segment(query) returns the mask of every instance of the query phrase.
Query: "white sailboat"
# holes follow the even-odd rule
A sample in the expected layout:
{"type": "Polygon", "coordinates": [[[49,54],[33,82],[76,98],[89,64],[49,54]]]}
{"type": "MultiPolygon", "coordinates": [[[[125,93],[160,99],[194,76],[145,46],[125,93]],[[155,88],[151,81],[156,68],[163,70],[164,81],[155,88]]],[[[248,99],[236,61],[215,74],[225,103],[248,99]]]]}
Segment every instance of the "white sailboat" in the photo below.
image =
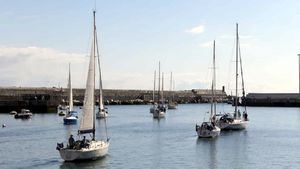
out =
{"type": "Polygon", "coordinates": [[[215,54],[215,42],[214,40],[213,49],[213,74],[211,90],[212,93],[211,102],[210,120],[202,123],[200,126],[196,124],[196,131],[198,135],[199,138],[210,138],[215,137],[219,135],[221,130],[217,125],[216,127],[216,103],[217,103],[215,98],[216,84],[216,79],[215,54]]]}
{"type": "Polygon", "coordinates": [[[164,87],[163,89],[164,83],[164,76],[162,72],[162,85],[160,89],[160,75],[161,77],[160,68],[160,61],[159,64],[159,71],[158,88],[158,92],[159,98],[157,108],[154,110],[153,114],[153,118],[164,118],[165,116],[166,110],[166,106],[164,100],[163,93],[164,87]]]}
{"type": "Polygon", "coordinates": [[[155,93],[156,79],[156,69],[154,72],[154,85],[153,92],[153,96],[152,101],[153,99],[153,104],[150,108],[150,113],[152,113],[156,110],[154,109],[157,109],[157,103],[155,101],[155,93]]]}
{"type": "Polygon", "coordinates": [[[77,122],[78,117],[77,112],[73,110],[73,96],[71,80],[71,72],[70,63],[69,66],[69,71],[68,86],[69,92],[68,90],[69,96],[69,106],[67,107],[67,111],[66,115],[63,119],[64,124],[76,124],[77,122]]]}
{"type": "Polygon", "coordinates": [[[247,125],[248,121],[248,116],[246,108],[246,105],[243,113],[243,117],[241,117],[241,113],[239,109],[238,111],[238,88],[239,62],[240,64],[241,69],[242,81],[243,97],[245,97],[244,84],[242,66],[241,61],[241,57],[239,39],[238,28],[238,24],[236,24],[236,59],[235,74],[236,72],[235,80],[236,84],[235,97],[235,105],[234,103],[235,108],[234,113],[227,113],[220,116],[217,120],[217,124],[221,129],[222,130],[238,130],[245,129],[247,125]],[[240,62],[239,60],[240,58],[240,62]]]}
{"type": "Polygon", "coordinates": [[[176,101],[174,101],[174,93],[173,89],[174,91],[174,86],[172,73],[171,71],[170,84],[170,91],[172,95],[170,100],[168,102],[168,109],[177,109],[177,105],[178,105],[176,101]]]}
{"type": "Polygon", "coordinates": [[[109,145],[109,140],[106,135],[106,140],[97,140],[95,136],[96,129],[95,126],[95,62],[96,52],[95,52],[97,44],[96,33],[95,15],[96,11],[93,11],[94,24],[93,35],[93,40],[92,47],[89,64],[88,74],[85,93],[84,97],[83,114],[78,132],[79,137],[83,137],[82,141],[79,140],[75,142],[71,134],[68,147],[64,147],[63,144],[57,144],[57,150],[59,151],[61,158],[66,161],[87,160],[97,159],[106,155],[108,151],[109,145]],[[91,136],[91,140],[85,139],[85,135],[91,136]]]}

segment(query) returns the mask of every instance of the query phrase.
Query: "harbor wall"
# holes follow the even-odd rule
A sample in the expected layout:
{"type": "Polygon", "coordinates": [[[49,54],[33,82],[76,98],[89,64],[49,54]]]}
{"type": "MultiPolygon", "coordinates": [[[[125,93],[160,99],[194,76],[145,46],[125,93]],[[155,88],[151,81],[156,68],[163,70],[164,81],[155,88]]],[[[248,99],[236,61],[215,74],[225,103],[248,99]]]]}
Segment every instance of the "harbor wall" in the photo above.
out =
{"type": "MultiPolygon", "coordinates": [[[[0,112],[9,112],[13,110],[18,111],[23,108],[29,109],[33,112],[55,112],[58,105],[61,104],[67,104],[68,100],[68,90],[64,88],[52,88],[40,87],[36,88],[20,87],[0,87],[0,112]]],[[[149,90],[128,90],[108,89],[104,89],[103,92],[105,104],[115,105],[118,104],[122,105],[127,104],[148,104],[153,102],[153,91],[149,90]]],[[[195,103],[208,102],[211,95],[210,90],[198,89],[191,89],[193,90],[169,91],[164,91],[163,94],[166,101],[173,99],[175,101],[179,103],[195,103]]],[[[73,95],[74,105],[81,106],[83,103],[85,89],[73,89],[73,95]]],[[[217,97],[219,102],[226,100],[227,96],[225,91],[219,90],[217,92],[217,97]]],[[[158,100],[158,95],[156,91],[155,100],[158,100]]],[[[98,96],[95,97],[96,101],[98,101],[98,96]]],[[[100,92],[97,90],[96,94],[100,92]]]]}
{"type": "Polygon", "coordinates": [[[242,104],[246,104],[248,106],[253,106],[280,107],[300,107],[300,94],[298,93],[250,93],[246,95],[246,99],[244,100],[242,104]]]}

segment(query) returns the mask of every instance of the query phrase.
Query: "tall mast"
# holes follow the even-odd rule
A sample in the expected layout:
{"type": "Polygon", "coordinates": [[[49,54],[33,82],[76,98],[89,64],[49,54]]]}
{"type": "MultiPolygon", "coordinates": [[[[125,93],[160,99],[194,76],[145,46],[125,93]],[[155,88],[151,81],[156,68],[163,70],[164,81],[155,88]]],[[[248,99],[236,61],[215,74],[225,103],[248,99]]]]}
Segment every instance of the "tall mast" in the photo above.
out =
{"type": "MultiPolygon", "coordinates": [[[[93,44],[94,48],[93,49],[93,54],[95,60],[96,54],[96,49],[95,51],[96,45],[96,30],[95,15],[96,11],[94,9],[93,14],[93,26],[94,24],[93,31],[93,44]]],[[[94,116],[95,108],[95,98],[94,96],[93,113],[93,140],[95,140],[95,114],[94,116]]],[[[95,72],[95,71],[94,70],[94,76],[95,77],[96,77],[95,72]]],[[[94,69],[95,70],[95,61],[94,63],[94,69]]],[[[94,84],[95,84],[95,78],[94,77],[94,84]]],[[[94,86],[94,92],[95,90],[95,85],[94,86]]]]}
{"type": "Polygon", "coordinates": [[[214,40],[213,47],[213,71],[212,86],[211,91],[212,95],[211,104],[211,120],[215,119],[213,118],[215,115],[216,109],[215,98],[215,94],[216,78],[216,73],[215,68],[216,70],[215,63],[215,42],[214,40]]]}
{"type": "Polygon", "coordinates": [[[97,57],[98,62],[99,78],[99,112],[103,110],[101,109],[104,109],[103,100],[103,89],[102,80],[102,76],[100,62],[100,57],[98,45],[98,40],[97,35],[96,33],[96,37],[97,55],[94,57],[97,57]]]}
{"type": "Polygon", "coordinates": [[[239,46],[239,52],[240,66],[241,72],[242,86],[242,97],[244,100],[243,99],[244,108],[245,112],[247,112],[246,103],[245,88],[244,81],[243,68],[242,64],[243,66],[242,62],[242,58],[241,54],[240,43],[239,46]]]}
{"type": "Polygon", "coordinates": [[[160,75],[161,77],[160,68],[160,60],[159,63],[159,70],[158,74],[159,72],[158,83],[158,102],[160,102],[161,93],[160,86],[160,75]]]}
{"type": "MultiPolygon", "coordinates": [[[[99,73],[99,112],[105,109],[103,99],[103,91],[102,78],[102,74],[100,62],[100,58],[98,42],[98,38],[96,29],[95,30],[95,34],[97,50],[96,53],[97,51],[97,56],[96,56],[98,61],[99,73]]],[[[109,140],[108,135],[106,120],[106,118],[104,118],[105,129],[106,139],[109,140]]],[[[94,115],[94,119],[95,121],[95,117],[94,115]]],[[[96,28],[96,24],[95,27],[96,28]]]]}
{"type": "Polygon", "coordinates": [[[172,77],[172,73],[171,71],[170,78],[170,91],[172,91],[172,80],[173,82],[172,77]]]}
{"type": "Polygon", "coordinates": [[[239,60],[238,53],[239,52],[238,49],[239,49],[238,46],[239,42],[238,29],[238,23],[236,23],[236,89],[235,93],[236,91],[235,96],[235,117],[237,117],[237,113],[238,99],[238,64],[239,60]]]}
{"type": "Polygon", "coordinates": [[[73,109],[73,95],[72,91],[71,78],[71,73],[70,62],[69,64],[69,77],[68,81],[69,95],[69,111],[72,111],[73,109]]]}
{"type": "MultiPolygon", "coordinates": [[[[170,92],[173,93],[172,91],[173,87],[172,88],[173,84],[173,80],[172,73],[171,71],[170,80],[170,92]]],[[[173,97],[171,97],[172,102],[173,101],[173,97]]],[[[169,98],[170,98],[170,97],[169,96],[169,98]]]]}
{"type": "Polygon", "coordinates": [[[153,95],[153,105],[155,102],[155,92],[156,78],[156,69],[154,72],[154,82],[153,95]]]}
{"type": "Polygon", "coordinates": [[[163,94],[164,90],[164,74],[162,71],[162,84],[161,97],[162,104],[164,104],[164,98],[163,94]]]}
{"type": "Polygon", "coordinates": [[[214,49],[213,58],[214,56],[213,61],[213,62],[214,78],[213,76],[214,80],[213,78],[213,105],[214,105],[213,118],[216,114],[216,98],[215,100],[216,96],[216,65],[215,61],[216,63],[215,59],[216,61],[215,56],[216,58],[215,53],[215,40],[214,43],[214,49]]]}

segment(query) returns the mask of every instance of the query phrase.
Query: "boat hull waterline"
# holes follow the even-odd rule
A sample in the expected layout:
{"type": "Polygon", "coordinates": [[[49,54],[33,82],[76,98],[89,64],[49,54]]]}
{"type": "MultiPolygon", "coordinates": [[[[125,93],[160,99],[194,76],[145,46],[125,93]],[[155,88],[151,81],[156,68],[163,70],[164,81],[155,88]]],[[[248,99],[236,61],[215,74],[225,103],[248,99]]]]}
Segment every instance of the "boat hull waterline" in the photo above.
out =
{"type": "Polygon", "coordinates": [[[109,145],[109,142],[101,141],[93,141],[89,144],[91,145],[87,148],[83,148],[79,150],[70,149],[66,148],[60,149],[59,151],[61,158],[65,160],[66,161],[71,161],[90,160],[94,160],[103,157],[107,154],[109,145]]]}
{"type": "Polygon", "coordinates": [[[64,124],[68,125],[69,124],[77,124],[77,118],[72,116],[70,117],[65,117],[63,120],[64,124]]]}
{"type": "Polygon", "coordinates": [[[247,123],[249,122],[242,120],[238,119],[234,119],[233,122],[229,123],[223,122],[217,122],[217,126],[220,127],[221,130],[242,130],[246,128],[247,127],[247,123]]]}
{"type": "Polygon", "coordinates": [[[165,116],[165,112],[161,111],[154,111],[153,114],[153,118],[164,118],[165,116]]]}
{"type": "Polygon", "coordinates": [[[177,109],[177,105],[175,104],[169,104],[168,107],[168,109],[177,109]]]}
{"type": "Polygon", "coordinates": [[[221,131],[221,129],[219,127],[215,126],[214,129],[210,130],[206,129],[201,129],[201,126],[198,126],[196,129],[198,137],[201,138],[213,138],[219,135],[221,131]]]}
{"type": "Polygon", "coordinates": [[[100,111],[102,112],[98,112],[96,115],[96,118],[106,118],[108,115],[109,114],[105,111],[100,111]]]}

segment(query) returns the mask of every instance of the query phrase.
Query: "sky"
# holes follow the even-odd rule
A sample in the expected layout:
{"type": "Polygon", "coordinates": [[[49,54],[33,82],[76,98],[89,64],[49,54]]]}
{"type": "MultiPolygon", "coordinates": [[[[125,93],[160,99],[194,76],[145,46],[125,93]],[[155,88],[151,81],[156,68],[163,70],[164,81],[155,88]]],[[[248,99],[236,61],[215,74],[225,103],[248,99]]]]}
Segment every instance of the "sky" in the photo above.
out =
{"type": "Polygon", "coordinates": [[[58,1],[48,0],[39,1],[33,0],[0,0],[0,86],[43,87],[61,86],[66,87],[68,78],[68,63],[71,63],[73,87],[80,88],[85,87],[92,34],[92,10],[96,8],[96,22],[98,31],[104,88],[115,89],[153,89],[153,72],[158,69],[158,64],[160,60],[165,78],[165,89],[169,89],[170,72],[173,72],[176,90],[188,90],[196,88],[208,89],[211,83],[212,61],[212,41],[216,41],[217,88],[224,86],[229,94],[234,88],[235,24],[239,22],[239,30],[246,92],[298,92],[299,79],[298,68],[298,53],[300,53],[300,9],[299,11],[300,1],[294,0],[285,1],[281,0],[228,0],[224,1],[216,0],[113,0],[77,0],[62,0],[58,1]]]}

